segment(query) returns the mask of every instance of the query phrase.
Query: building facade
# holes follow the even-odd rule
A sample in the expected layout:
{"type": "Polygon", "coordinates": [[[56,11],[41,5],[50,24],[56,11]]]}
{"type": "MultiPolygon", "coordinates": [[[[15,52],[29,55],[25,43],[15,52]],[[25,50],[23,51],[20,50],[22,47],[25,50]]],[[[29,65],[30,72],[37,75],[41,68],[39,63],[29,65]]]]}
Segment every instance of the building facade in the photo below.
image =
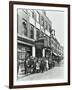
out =
{"type": "Polygon", "coordinates": [[[49,38],[50,32],[52,25],[52,23],[51,22],[45,14],[45,12],[44,12],[40,10],[41,11],[34,10],[30,10],[18,9],[17,14],[18,22],[17,20],[18,24],[17,22],[18,26],[17,24],[18,29],[17,33],[18,31],[17,37],[18,41],[17,39],[18,45],[18,51],[21,51],[27,49],[26,50],[30,57],[32,55],[34,57],[39,55],[36,54],[40,53],[38,54],[42,54],[38,56],[42,56],[40,57],[45,56],[44,53],[44,49],[42,50],[43,49],[37,50],[35,50],[40,48],[37,47],[36,49],[35,41],[36,41],[40,38],[45,37],[47,39],[47,43],[45,40],[44,42],[48,44],[46,45],[49,45],[49,38]],[[23,49],[24,47],[25,49],[23,49]]]}
{"type": "Polygon", "coordinates": [[[21,9],[17,9],[17,56],[19,63],[20,61],[21,67],[22,69],[24,65],[23,64],[25,63],[23,63],[25,59],[25,56],[29,55],[27,56],[40,57],[48,57],[48,59],[49,59],[51,55],[51,50],[53,54],[52,55],[54,59],[56,56],[63,55],[63,47],[61,47],[58,41],[52,36],[51,38],[52,32],[52,23],[46,15],[45,11],[39,10],[33,10],[21,9]]]}
{"type": "Polygon", "coordinates": [[[54,61],[55,59],[58,63],[61,59],[63,59],[64,56],[63,55],[64,51],[63,53],[63,46],[61,46],[58,40],[54,37],[52,37],[51,41],[52,53],[52,57],[54,61]]]}

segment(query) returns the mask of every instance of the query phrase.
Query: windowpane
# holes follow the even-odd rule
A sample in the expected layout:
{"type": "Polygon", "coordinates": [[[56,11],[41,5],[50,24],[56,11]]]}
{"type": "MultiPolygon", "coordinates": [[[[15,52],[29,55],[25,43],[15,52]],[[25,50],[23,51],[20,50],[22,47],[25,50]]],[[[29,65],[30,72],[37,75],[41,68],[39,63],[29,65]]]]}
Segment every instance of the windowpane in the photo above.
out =
{"type": "Polygon", "coordinates": [[[52,33],[51,26],[49,24],[49,32],[52,33]]]}
{"type": "Polygon", "coordinates": [[[22,59],[22,55],[21,52],[19,52],[17,53],[17,57],[20,61],[22,59]]]}
{"type": "Polygon", "coordinates": [[[44,19],[42,15],[41,18],[41,25],[44,26],[44,19]]]}
{"type": "Polygon", "coordinates": [[[44,34],[41,30],[40,35],[41,38],[42,36],[43,38],[44,34]]]}
{"type": "Polygon", "coordinates": [[[45,29],[47,29],[47,25],[48,27],[47,22],[47,21],[45,21],[45,29]]]}
{"type": "Polygon", "coordinates": [[[27,28],[27,22],[25,20],[23,23],[24,31],[24,35],[27,36],[27,31],[28,33],[27,28]]]}
{"type": "Polygon", "coordinates": [[[36,20],[37,18],[37,22],[40,22],[40,16],[38,12],[37,12],[36,16],[37,16],[36,20]]]}
{"type": "Polygon", "coordinates": [[[35,14],[33,10],[32,12],[32,18],[36,19],[35,18],[35,14]]]}
{"type": "Polygon", "coordinates": [[[23,9],[23,10],[26,14],[28,10],[27,9],[23,9]]]}
{"type": "Polygon", "coordinates": [[[38,40],[40,36],[40,30],[37,30],[36,37],[38,40]]]}
{"type": "Polygon", "coordinates": [[[34,36],[34,26],[31,25],[30,32],[30,38],[32,38],[33,40],[34,36]]]}

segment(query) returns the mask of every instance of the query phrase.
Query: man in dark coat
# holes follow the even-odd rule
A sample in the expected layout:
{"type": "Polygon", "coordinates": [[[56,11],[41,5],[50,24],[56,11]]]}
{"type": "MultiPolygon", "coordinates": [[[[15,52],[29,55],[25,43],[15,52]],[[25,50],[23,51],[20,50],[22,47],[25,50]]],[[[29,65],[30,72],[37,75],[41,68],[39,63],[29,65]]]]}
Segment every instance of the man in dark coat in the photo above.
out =
{"type": "Polygon", "coordinates": [[[40,69],[42,73],[44,70],[44,61],[42,60],[40,64],[40,69]]]}

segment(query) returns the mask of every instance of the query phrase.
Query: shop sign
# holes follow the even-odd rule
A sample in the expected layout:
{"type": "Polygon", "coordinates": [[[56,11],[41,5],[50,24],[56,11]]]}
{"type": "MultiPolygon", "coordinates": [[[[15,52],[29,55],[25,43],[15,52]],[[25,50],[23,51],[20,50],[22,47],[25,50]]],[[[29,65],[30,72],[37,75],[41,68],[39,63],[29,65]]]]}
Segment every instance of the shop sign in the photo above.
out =
{"type": "Polygon", "coordinates": [[[43,48],[44,46],[44,42],[42,41],[36,41],[35,44],[37,48],[43,48]]]}

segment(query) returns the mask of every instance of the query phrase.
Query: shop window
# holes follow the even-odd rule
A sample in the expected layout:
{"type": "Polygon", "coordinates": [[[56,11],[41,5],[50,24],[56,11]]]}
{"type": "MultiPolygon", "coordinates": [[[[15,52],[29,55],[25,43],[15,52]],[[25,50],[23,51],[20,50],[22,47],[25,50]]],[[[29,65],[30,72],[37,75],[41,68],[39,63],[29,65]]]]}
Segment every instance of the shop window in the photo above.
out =
{"type": "Polygon", "coordinates": [[[25,47],[20,46],[20,50],[18,47],[17,54],[17,59],[23,61],[26,59],[26,56],[31,56],[32,54],[32,47],[24,46],[25,47]]]}
{"type": "Polygon", "coordinates": [[[26,37],[28,32],[27,27],[27,21],[24,20],[23,23],[24,30],[24,34],[26,37]]]}
{"type": "Polygon", "coordinates": [[[30,25],[30,38],[34,39],[34,26],[32,25],[30,25]]]}
{"type": "Polygon", "coordinates": [[[18,51],[17,56],[18,60],[19,60],[23,59],[21,58],[22,56],[21,52],[18,51]]]}
{"type": "Polygon", "coordinates": [[[26,49],[25,48],[21,48],[20,51],[19,49],[17,54],[18,60],[24,60],[25,59],[26,49]]]}

